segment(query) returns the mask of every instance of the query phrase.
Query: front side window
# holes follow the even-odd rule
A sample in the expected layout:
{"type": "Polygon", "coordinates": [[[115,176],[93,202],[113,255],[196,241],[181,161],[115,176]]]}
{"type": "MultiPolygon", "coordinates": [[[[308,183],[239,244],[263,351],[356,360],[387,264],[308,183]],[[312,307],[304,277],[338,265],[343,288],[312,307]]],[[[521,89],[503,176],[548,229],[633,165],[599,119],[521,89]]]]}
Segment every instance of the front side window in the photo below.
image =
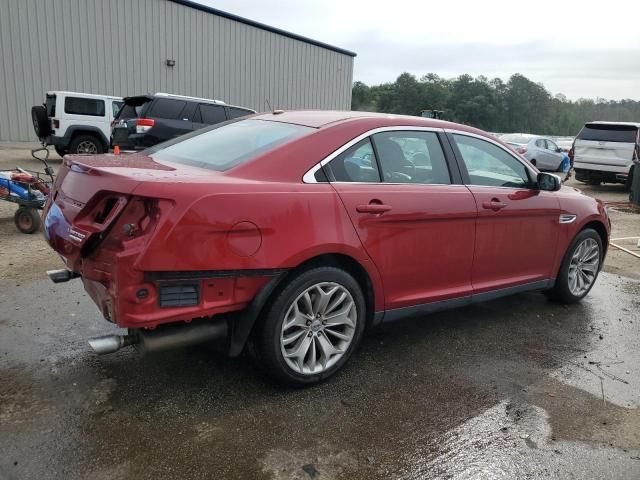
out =
{"type": "Polygon", "coordinates": [[[436,133],[419,131],[391,131],[372,135],[384,181],[392,183],[440,184],[450,184],[451,180],[444,153],[436,133]]]}
{"type": "Polygon", "coordinates": [[[547,140],[547,149],[551,151],[555,152],[558,150],[558,146],[553,142],[551,140],[547,140]]]}
{"type": "Polygon", "coordinates": [[[372,145],[369,138],[365,138],[349,148],[329,162],[324,168],[327,173],[330,180],[338,182],[380,182],[380,177],[376,160],[372,145]]]}
{"type": "Polygon", "coordinates": [[[519,188],[528,188],[531,184],[525,165],[503,149],[487,141],[465,135],[453,134],[454,140],[457,146],[469,176],[470,184],[474,185],[519,188]]]}
{"type": "Polygon", "coordinates": [[[311,132],[314,128],[292,124],[259,120],[240,120],[215,125],[201,129],[169,141],[157,145],[144,152],[154,159],[212,169],[218,171],[225,171],[253,159],[262,154],[311,132]]]}
{"type": "Polygon", "coordinates": [[[64,109],[66,114],[71,114],[103,117],[105,114],[105,105],[104,100],[75,97],[66,97],[64,109]]]}

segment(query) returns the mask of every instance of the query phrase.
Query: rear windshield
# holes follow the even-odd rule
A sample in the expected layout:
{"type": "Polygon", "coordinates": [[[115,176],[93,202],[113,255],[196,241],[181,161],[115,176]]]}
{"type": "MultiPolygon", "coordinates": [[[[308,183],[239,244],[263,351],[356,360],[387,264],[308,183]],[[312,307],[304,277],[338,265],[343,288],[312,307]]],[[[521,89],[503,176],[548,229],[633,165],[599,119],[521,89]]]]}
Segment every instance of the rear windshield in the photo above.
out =
{"type": "Polygon", "coordinates": [[[638,128],[634,126],[630,125],[600,124],[586,124],[576,138],[582,140],[595,141],[618,142],[629,143],[635,143],[637,138],[638,128]]]}
{"type": "Polygon", "coordinates": [[[230,121],[199,130],[173,140],[155,146],[145,152],[155,159],[207,168],[218,171],[224,171],[254,158],[276,147],[307,134],[315,129],[305,126],[260,120],[248,120],[230,121]]]}
{"type": "Polygon", "coordinates": [[[131,97],[126,100],[123,106],[118,113],[117,118],[122,119],[139,118],[143,109],[145,105],[151,101],[148,97],[131,97]]]}
{"type": "Polygon", "coordinates": [[[512,134],[508,134],[501,137],[500,138],[501,140],[506,143],[519,144],[526,144],[530,141],[532,137],[527,137],[522,135],[512,134]]]}

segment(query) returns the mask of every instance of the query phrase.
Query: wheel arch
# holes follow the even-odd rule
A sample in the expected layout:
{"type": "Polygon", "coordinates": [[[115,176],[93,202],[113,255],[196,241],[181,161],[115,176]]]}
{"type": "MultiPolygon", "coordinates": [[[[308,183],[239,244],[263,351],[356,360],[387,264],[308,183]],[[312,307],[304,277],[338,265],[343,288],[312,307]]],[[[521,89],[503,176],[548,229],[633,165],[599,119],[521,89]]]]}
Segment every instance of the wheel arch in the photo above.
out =
{"type": "Polygon", "coordinates": [[[277,277],[272,279],[254,299],[248,307],[235,319],[231,337],[229,355],[233,357],[238,356],[242,351],[264,311],[268,308],[269,304],[287,284],[287,280],[297,274],[321,266],[329,266],[339,268],[353,276],[361,288],[365,297],[367,315],[365,329],[376,324],[375,306],[376,302],[376,293],[381,296],[382,292],[376,292],[373,282],[366,268],[354,258],[342,253],[323,253],[309,258],[277,277]]]}
{"type": "Polygon", "coordinates": [[[68,139],[68,145],[70,145],[74,138],[79,135],[91,135],[97,137],[102,143],[106,152],[109,148],[109,141],[105,136],[102,130],[97,127],[89,126],[71,126],[66,131],[65,135],[68,139]]]}
{"type": "Polygon", "coordinates": [[[596,231],[600,237],[602,242],[603,250],[603,260],[606,255],[608,249],[609,239],[609,235],[607,230],[605,226],[601,221],[597,220],[593,220],[584,224],[576,233],[577,236],[581,231],[590,228],[596,231]]]}

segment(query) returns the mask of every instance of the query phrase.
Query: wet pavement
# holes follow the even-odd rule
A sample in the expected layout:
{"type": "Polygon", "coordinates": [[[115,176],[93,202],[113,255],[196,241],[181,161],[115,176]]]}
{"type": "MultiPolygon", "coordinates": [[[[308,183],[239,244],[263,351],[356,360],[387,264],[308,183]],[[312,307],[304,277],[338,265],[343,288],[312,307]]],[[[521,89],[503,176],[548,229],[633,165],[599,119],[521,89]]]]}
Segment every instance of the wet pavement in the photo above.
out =
{"type": "Polygon", "coordinates": [[[328,382],[308,389],[290,390],[272,385],[246,358],[231,360],[213,347],[198,347],[141,357],[132,348],[101,358],[89,352],[86,338],[113,332],[84,293],[79,281],[55,286],[46,280],[0,285],[0,479],[236,478],[240,479],[515,478],[640,478],[640,282],[604,272],[590,295],[580,304],[568,307],[548,302],[540,293],[523,294],[475,306],[402,322],[369,335],[344,370],[328,382]]]}

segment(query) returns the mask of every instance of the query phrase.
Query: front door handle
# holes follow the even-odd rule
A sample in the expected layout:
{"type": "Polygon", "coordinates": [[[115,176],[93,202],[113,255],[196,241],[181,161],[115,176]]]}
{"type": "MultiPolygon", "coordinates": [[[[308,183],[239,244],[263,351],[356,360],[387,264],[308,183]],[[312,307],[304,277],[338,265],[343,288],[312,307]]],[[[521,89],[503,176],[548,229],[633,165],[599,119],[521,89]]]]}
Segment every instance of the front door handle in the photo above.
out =
{"type": "Polygon", "coordinates": [[[378,214],[382,214],[391,210],[393,208],[389,205],[377,203],[371,203],[364,205],[360,205],[356,207],[356,211],[360,213],[378,214]]]}
{"type": "Polygon", "coordinates": [[[496,198],[493,198],[492,200],[488,202],[484,202],[482,205],[484,209],[490,209],[488,210],[498,211],[507,206],[507,205],[496,198]]]}

